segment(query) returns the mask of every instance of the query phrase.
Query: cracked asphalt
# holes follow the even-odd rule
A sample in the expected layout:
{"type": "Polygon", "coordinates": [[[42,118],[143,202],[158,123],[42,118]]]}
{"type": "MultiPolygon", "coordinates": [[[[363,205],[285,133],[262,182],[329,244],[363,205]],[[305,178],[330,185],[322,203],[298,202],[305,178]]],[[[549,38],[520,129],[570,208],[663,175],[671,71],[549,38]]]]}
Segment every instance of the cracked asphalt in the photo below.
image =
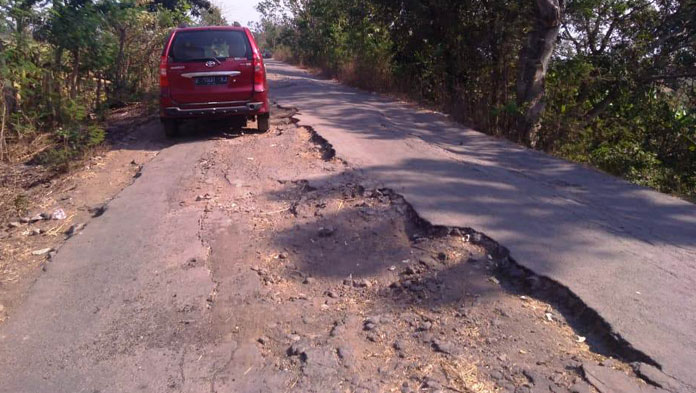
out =
{"type": "MultiPolygon", "coordinates": [[[[261,134],[204,123],[186,125],[183,137],[170,144],[155,141],[159,149],[131,183],[106,204],[106,210],[63,244],[0,327],[0,392],[449,392],[564,393],[630,391],[683,393],[689,391],[694,349],[694,300],[689,291],[694,281],[694,206],[476,133],[430,112],[321,79],[279,62],[268,62],[275,108],[270,132],[261,134]],[[663,372],[617,353],[603,339],[608,334],[617,333],[663,368],[663,372]],[[610,325],[610,333],[573,307],[565,285],[610,325]],[[533,285],[541,276],[557,280],[543,295],[533,285]]],[[[160,138],[155,121],[141,125],[130,138],[160,138]]]]}
{"type": "Polygon", "coordinates": [[[696,298],[692,293],[696,283],[696,206],[683,200],[630,184],[620,179],[485,135],[451,121],[446,116],[388,97],[351,88],[279,62],[270,62],[268,66],[275,98],[279,104],[297,107],[299,124],[312,128],[335,147],[338,156],[359,168],[381,184],[404,195],[421,217],[435,225],[470,227],[484,233],[509,249],[512,257],[521,265],[568,288],[610,325],[613,333],[656,362],[666,374],[681,381],[690,392],[696,389],[696,298]]]}

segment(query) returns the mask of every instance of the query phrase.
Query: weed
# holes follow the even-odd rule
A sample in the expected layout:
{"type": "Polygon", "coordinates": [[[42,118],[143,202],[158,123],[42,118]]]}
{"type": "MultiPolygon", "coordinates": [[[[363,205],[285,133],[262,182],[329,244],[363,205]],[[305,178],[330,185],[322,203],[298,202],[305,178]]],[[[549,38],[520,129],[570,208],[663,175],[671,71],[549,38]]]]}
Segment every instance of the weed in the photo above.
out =
{"type": "Polygon", "coordinates": [[[13,203],[17,215],[24,215],[28,212],[29,206],[29,201],[28,197],[24,194],[19,194],[14,198],[13,203]]]}

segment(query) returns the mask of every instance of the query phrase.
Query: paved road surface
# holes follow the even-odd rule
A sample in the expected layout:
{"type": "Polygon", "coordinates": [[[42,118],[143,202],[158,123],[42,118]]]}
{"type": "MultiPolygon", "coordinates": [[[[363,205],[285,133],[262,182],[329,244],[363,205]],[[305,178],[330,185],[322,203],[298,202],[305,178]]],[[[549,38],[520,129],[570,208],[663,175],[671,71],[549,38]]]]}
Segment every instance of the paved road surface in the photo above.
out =
{"type": "MultiPolygon", "coordinates": [[[[285,306],[280,313],[267,297],[257,295],[262,282],[246,264],[256,263],[257,242],[243,235],[256,231],[257,217],[249,217],[249,231],[233,230],[237,224],[224,217],[207,220],[211,227],[222,229],[216,249],[202,237],[207,209],[193,202],[202,191],[220,183],[221,197],[236,193],[239,199],[226,202],[247,203],[247,193],[264,191],[234,181],[235,175],[264,180],[257,183],[280,188],[277,179],[335,173],[311,162],[304,171],[295,166],[306,151],[284,151],[285,157],[273,150],[278,138],[295,141],[295,133],[267,134],[256,142],[232,144],[225,156],[231,160],[215,170],[203,170],[211,165],[206,158],[219,145],[205,138],[189,138],[161,151],[143,170],[141,176],[109,203],[105,214],[92,220],[81,234],[66,242],[17,310],[0,328],[0,393],[217,391],[252,392],[280,391],[290,385],[297,391],[310,391],[275,361],[287,362],[286,326],[306,326],[305,315],[285,306]],[[275,327],[280,358],[264,358],[255,339],[268,328],[266,315],[288,317],[275,327]],[[238,159],[254,164],[244,169],[238,159]],[[217,306],[206,310],[210,298],[217,306]]],[[[339,155],[365,171],[368,176],[402,193],[424,218],[436,224],[467,226],[480,230],[508,247],[519,262],[568,286],[600,314],[626,339],[660,363],[667,372],[694,387],[696,306],[693,294],[695,272],[696,210],[691,204],[621,182],[616,179],[504,143],[452,124],[443,117],[333,83],[312,78],[294,68],[271,61],[274,95],[281,104],[300,107],[300,123],[312,126],[333,144],[339,155]]],[[[332,317],[316,327],[326,336],[332,317]]],[[[281,212],[276,203],[264,211],[281,212]]],[[[326,289],[318,290],[316,308],[326,289]]],[[[333,371],[321,363],[322,372],[333,371]]]]}
{"type": "Polygon", "coordinates": [[[338,155],[404,195],[422,217],[434,224],[470,227],[483,232],[508,248],[519,263],[568,287],[607,321],[618,334],[659,363],[666,373],[696,388],[696,206],[678,199],[629,184],[621,180],[489,137],[451,122],[444,116],[415,108],[410,105],[313,77],[296,68],[277,62],[268,62],[275,98],[280,105],[298,107],[300,124],[312,127],[335,147],[338,155]]]}
{"type": "MultiPolygon", "coordinates": [[[[198,236],[198,221],[204,212],[194,206],[180,206],[177,196],[185,179],[193,177],[195,164],[207,146],[205,141],[179,144],[167,149],[145,167],[140,178],[110,202],[105,213],[91,222],[83,232],[66,243],[48,267],[48,272],[37,280],[26,300],[0,331],[0,393],[79,392],[112,391],[116,392],[167,391],[170,374],[178,375],[187,353],[181,349],[195,339],[182,332],[177,309],[182,301],[203,303],[214,287],[208,269],[202,267],[184,271],[178,267],[189,257],[204,257],[206,252],[198,236]]],[[[199,364],[199,373],[203,373],[208,364],[199,364]]],[[[210,348],[201,349],[211,351],[215,344],[210,342],[210,348]]],[[[208,390],[208,381],[200,383],[208,390]]]]}

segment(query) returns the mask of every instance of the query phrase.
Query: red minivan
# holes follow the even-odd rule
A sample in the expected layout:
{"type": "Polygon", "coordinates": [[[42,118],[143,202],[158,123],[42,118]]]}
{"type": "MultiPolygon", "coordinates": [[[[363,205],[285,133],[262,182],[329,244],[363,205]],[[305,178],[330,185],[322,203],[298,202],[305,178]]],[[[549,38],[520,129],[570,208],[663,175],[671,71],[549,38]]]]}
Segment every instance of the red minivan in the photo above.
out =
{"type": "Polygon", "coordinates": [[[171,33],[165,45],[160,62],[160,118],[167,136],[172,137],[177,135],[180,122],[184,119],[209,118],[230,118],[238,126],[245,126],[248,120],[256,120],[259,131],[266,132],[269,127],[269,115],[268,86],[263,58],[248,28],[227,26],[212,27],[178,28],[171,33]]]}

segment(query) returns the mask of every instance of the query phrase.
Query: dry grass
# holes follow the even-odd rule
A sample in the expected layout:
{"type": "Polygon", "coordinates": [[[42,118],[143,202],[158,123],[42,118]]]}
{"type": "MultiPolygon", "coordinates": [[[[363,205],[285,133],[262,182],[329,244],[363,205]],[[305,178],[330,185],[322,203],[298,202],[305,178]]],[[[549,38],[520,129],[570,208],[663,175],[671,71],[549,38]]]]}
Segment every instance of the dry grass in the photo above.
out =
{"type": "MultiPolygon", "coordinates": [[[[379,66],[375,67],[371,65],[367,65],[356,60],[352,60],[342,66],[338,73],[338,79],[343,82],[352,86],[372,91],[383,92],[393,92],[395,85],[393,77],[389,69],[385,66],[379,66]]],[[[388,64],[386,61],[382,64],[388,64]]]]}
{"type": "Polygon", "coordinates": [[[449,388],[456,391],[470,393],[494,393],[497,391],[492,382],[483,380],[479,377],[478,369],[475,363],[471,362],[467,362],[459,359],[453,360],[448,359],[440,363],[442,370],[451,386],[449,388]]]}
{"type": "Polygon", "coordinates": [[[39,133],[31,137],[24,137],[16,140],[8,139],[6,155],[6,162],[13,164],[29,161],[42,152],[56,146],[55,142],[51,137],[51,133],[39,133]]]}
{"type": "Polygon", "coordinates": [[[282,46],[276,48],[273,53],[273,59],[285,62],[296,63],[296,60],[290,49],[286,47],[282,46]]]}

